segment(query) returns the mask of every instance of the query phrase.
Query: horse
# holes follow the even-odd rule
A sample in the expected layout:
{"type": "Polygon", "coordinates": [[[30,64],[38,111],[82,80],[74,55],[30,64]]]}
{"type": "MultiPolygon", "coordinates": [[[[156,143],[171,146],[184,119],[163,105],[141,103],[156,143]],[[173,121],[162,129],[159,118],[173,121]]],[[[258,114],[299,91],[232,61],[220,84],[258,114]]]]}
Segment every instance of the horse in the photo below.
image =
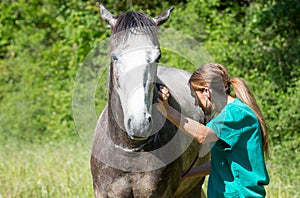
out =
{"type": "Polygon", "coordinates": [[[183,70],[170,67],[164,67],[158,65],[161,54],[157,33],[159,26],[168,20],[173,7],[159,15],[152,18],[142,12],[128,11],[116,17],[107,10],[102,4],[98,4],[102,19],[108,23],[112,31],[110,42],[111,58],[108,77],[108,102],[104,109],[99,117],[95,130],[90,163],[95,197],[100,198],[116,197],[120,198],[141,197],[145,198],[152,197],[205,197],[202,189],[202,185],[205,178],[201,177],[182,180],[182,173],[192,166],[196,166],[208,161],[208,155],[198,158],[198,153],[201,146],[189,136],[183,133],[164,117],[156,108],[158,85],[162,84],[168,87],[171,93],[169,104],[187,116],[199,121],[203,120],[203,112],[195,103],[195,99],[192,95],[188,81],[191,74],[183,70]]]}

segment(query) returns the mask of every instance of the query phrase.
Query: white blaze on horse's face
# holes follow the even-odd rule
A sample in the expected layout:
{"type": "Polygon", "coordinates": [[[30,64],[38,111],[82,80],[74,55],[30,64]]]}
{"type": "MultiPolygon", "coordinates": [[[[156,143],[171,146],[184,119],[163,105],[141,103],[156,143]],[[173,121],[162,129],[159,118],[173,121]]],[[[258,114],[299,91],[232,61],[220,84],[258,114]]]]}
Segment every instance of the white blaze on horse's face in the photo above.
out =
{"type": "Polygon", "coordinates": [[[157,63],[160,56],[160,51],[159,46],[155,45],[149,38],[149,36],[142,34],[133,34],[135,35],[130,35],[127,42],[123,44],[118,43],[118,45],[114,46],[112,53],[113,68],[114,72],[115,90],[120,99],[123,111],[124,121],[124,126],[130,138],[135,139],[146,139],[152,131],[152,119],[151,117],[152,113],[153,93],[155,84],[157,69],[157,63]]]}

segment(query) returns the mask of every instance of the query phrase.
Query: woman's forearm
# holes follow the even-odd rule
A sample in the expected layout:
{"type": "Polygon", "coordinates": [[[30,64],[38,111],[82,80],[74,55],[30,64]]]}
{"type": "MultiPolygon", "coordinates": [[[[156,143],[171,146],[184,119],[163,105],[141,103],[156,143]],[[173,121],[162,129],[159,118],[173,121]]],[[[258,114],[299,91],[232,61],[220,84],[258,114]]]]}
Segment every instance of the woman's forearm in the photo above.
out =
{"type": "Polygon", "coordinates": [[[210,171],[210,161],[209,161],[207,162],[206,162],[198,166],[191,169],[184,177],[185,178],[189,178],[203,176],[209,175],[210,171]]]}
{"type": "Polygon", "coordinates": [[[176,126],[186,133],[191,136],[195,139],[200,143],[204,143],[208,142],[215,141],[219,138],[213,133],[213,131],[202,124],[190,118],[188,118],[179,113],[177,110],[170,106],[166,106],[164,110],[166,111],[161,111],[166,117],[166,118],[176,126]]]}

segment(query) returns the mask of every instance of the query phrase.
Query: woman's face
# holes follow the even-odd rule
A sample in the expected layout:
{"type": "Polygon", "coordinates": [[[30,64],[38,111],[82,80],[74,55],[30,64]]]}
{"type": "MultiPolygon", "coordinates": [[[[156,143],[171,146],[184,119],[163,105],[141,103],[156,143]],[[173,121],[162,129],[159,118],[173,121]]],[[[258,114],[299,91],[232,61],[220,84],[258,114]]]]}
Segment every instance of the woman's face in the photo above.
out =
{"type": "Polygon", "coordinates": [[[192,92],[195,98],[196,103],[201,107],[203,111],[206,115],[210,115],[214,112],[219,112],[223,109],[227,102],[227,96],[226,91],[223,80],[220,76],[216,76],[208,80],[205,80],[206,83],[202,83],[194,82],[191,83],[192,92]]]}
{"type": "Polygon", "coordinates": [[[226,103],[226,98],[227,94],[224,91],[220,93],[221,92],[213,91],[213,90],[206,87],[207,88],[199,89],[194,92],[196,96],[195,99],[197,100],[198,104],[206,115],[210,115],[214,112],[221,112],[221,110],[225,107],[226,103]]]}
{"type": "Polygon", "coordinates": [[[196,96],[195,100],[196,99],[198,103],[198,104],[202,109],[205,113],[207,115],[211,114],[212,110],[212,105],[210,95],[211,95],[209,89],[207,87],[203,87],[203,88],[195,90],[194,91],[194,92],[196,96]]]}

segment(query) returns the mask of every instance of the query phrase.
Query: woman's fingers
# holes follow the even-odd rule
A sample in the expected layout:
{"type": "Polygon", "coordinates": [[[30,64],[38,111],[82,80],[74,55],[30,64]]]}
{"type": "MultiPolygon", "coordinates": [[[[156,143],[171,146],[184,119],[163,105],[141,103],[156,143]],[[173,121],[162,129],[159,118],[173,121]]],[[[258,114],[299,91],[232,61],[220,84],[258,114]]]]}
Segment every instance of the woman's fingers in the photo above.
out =
{"type": "Polygon", "coordinates": [[[169,98],[170,94],[169,95],[169,90],[164,86],[160,86],[160,88],[159,95],[161,99],[166,100],[169,98]]]}
{"type": "Polygon", "coordinates": [[[167,100],[169,96],[169,94],[161,93],[160,91],[159,95],[160,97],[159,98],[163,100],[167,100]]]}
{"type": "Polygon", "coordinates": [[[158,96],[157,101],[159,105],[156,106],[156,107],[162,114],[166,116],[166,108],[169,106],[168,101],[169,95],[170,97],[169,90],[164,86],[160,86],[160,88],[158,92],[158,96]]]}

